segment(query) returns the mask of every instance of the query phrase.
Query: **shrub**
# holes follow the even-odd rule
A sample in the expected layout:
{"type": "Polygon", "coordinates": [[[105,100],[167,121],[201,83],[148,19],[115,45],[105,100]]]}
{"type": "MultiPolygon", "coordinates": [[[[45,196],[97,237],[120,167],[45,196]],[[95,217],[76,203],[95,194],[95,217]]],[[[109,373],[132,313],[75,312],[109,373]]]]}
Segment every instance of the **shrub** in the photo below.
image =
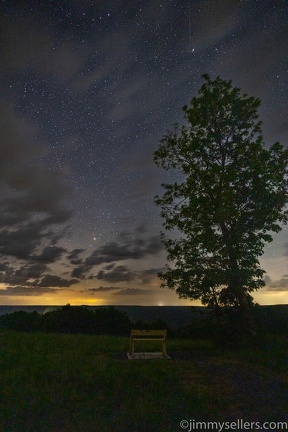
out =
{"type": "Polygon", "coordinates": [[[36,312],[15,311],[17,312],[3,314],[5,315],[0,316],[0,327],[11,330],[19,331],[23,331],[27,332],[36,331],[40,329],[42,324],[42,316],[36,312]]]}

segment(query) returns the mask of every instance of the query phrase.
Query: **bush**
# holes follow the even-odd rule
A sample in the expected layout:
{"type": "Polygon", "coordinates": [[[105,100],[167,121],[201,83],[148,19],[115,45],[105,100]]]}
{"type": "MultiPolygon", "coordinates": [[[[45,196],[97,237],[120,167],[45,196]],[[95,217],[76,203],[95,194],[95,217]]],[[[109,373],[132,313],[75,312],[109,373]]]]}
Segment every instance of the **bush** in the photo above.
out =
{"type": "Polygon", "coordinates": [[[70,305],[66,305],[60,309],[54,311],[48,312],[43,316],[43,323],[42,330],[48,332],[62,333],[85,334],[93,334],[95,325],[94,324],[94,316],[93,311],[89,310],[84,307],[71,307],[70,305]]]}
{"type": "Polygon", "coordinates": [[[18,311],[8,314],[9,313],[0,316],[0,327],[3,328],[16,331],[23,331],[27,332],[36,331],[40,329],[42,324],[42,316],[36,312],[31,312],[31,313],[23,311],[18,311]]]}
{"type": "Polygon", "coordinates": [[[0,317],[0,327],[10,330],[21,331],[39,331],[59,333],[110,335],[129,335],[132,324],[127,314],[118,310],[113,307],[105,307],[97,308],[94,312],[86,307],[74,307],[67,305],[60,309],[46,313],[45,315],[41,315],[36,312],[26,312],[22,311],[6,314],[0,317]]]}
{"type": "Polygon", "coordinates": [[[98,308],[94,311],[95,333],[97,334],[120,335],[124,336],[129,334],[132,327],[132,324],[127,314],[111,306],[109,307],[104,307],[98,308]]]}

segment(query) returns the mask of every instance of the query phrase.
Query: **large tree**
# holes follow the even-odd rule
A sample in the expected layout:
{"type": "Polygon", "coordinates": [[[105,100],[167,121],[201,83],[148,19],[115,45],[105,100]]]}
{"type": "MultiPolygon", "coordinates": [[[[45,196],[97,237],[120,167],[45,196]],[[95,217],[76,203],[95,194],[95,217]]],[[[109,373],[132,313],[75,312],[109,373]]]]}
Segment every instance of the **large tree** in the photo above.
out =
{"type": "Polygon", "coordinates": [[[243,333],[253,332],[253,323],[250,311],[252,300],[250,293],[265,285],[263,278],[264,271],[260,266],[258,257],[262,255],[265,244],[272,241],[272,234],[281,230],[281,225],[287,223],[288,217],[285,207],[288,200],[287,177],[288,152],[277,142],[269,148],[265,147],[262,134],[261,123],[258,118],[259,99],[242,94],[240,89],[232,87],[231,81],[222,80],[219,76],[214,81],[207,75],[203,75],[205,82],[200,89],[197,97],[193,97],[189,106],[184,107],[186,125],[175,126],[173,130],[165,135],[154,155],[155,164],[171,172],[175,182],[162,184],[165,191],[162,197],[156,196],[156,204],[161,207],[161,215],[164,219],[164,226],[167,231],[176,230],[172,238],[162,233],[162,238],[168,254],[168,261],[173,262],[159,276],[163,281],[162,285],[176,290],[180,298],[200,299],[203,304],[211,306],[217,314],[222,307],[237,309],[242,319],[243,333]]]}

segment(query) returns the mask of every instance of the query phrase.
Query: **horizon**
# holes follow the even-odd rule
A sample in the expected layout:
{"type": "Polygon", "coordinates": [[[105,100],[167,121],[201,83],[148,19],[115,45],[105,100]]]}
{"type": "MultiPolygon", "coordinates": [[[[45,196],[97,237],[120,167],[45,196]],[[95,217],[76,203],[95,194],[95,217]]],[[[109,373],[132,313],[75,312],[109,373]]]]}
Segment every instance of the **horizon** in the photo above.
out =
{"type": "MultiPolygon", "coordinates": [[[[209,309],[207,306],[203,305],[151,305],[129,304],[125,304],[93,305],[86,304],[78,305],[68,304],[70,303],[66,304],[60,304],[48,305],[42,304],[32,305],[28,304],[24,305],[22,304],[16,305],[18,304],[10,305],[0,305],[0,309],[2,307],[20,307],[18,308],[24,307],[22,308],[29,307],[47,307],[45,308],[54,307],[61,308],[65,306],[78,307],[139,307],[143,308],[148,307],[163,308],[167,307],[172,308],[177,308],[182,307],[189,308],[191,307],[209,309]]],[[[266,304],[262,305],[258,303],[256,307],[265,306],[288,306],[287,302],[282,304],[281,303],[279,304],[266,304]]]]}

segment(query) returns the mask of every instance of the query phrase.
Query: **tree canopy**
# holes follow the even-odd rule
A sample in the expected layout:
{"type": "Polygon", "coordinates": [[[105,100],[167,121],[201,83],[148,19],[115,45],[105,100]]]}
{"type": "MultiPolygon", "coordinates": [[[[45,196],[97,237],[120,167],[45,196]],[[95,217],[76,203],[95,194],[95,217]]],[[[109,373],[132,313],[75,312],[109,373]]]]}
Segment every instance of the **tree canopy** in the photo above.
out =
{"type": "Polygon", "coordinates": [[[231,82],[217,77],[214,81],[207,75],[203,75],[205,82],[200,89],[198,96],[192,98],[190,105],[184,107],[186,124],[181,126],[175,125],[173,130],[164,136],[158,149],[154,154],[155,164],[174,174],[175,182],[163,184],[164,192],[162,197],[156,196],[155,203],[160,206],[165,229],[169,231],[175,229],[179,232],[173,239],[162,233],[162,238],[168,254],[168,260],[174,264],[160,274],[164,286],[175,290],[181,298],[200,299],[204,304],[216,307],[231,305],[247,310],[247,305],[251,299],[250,293],[265,285],[263,278],[264,271],[260,266],[258,257],[262,255],[266,243],[273,241],[272,233],[280,231],[282,224],[287,222],[288,216],[285,207],[288,199],[287,176],[288,153],[279,142],[265,148],[262,132],[262,124],[258,119],[258,109],[261,103],[260,99],[242,94],[239,88],[234,88],[231,82]]]}

